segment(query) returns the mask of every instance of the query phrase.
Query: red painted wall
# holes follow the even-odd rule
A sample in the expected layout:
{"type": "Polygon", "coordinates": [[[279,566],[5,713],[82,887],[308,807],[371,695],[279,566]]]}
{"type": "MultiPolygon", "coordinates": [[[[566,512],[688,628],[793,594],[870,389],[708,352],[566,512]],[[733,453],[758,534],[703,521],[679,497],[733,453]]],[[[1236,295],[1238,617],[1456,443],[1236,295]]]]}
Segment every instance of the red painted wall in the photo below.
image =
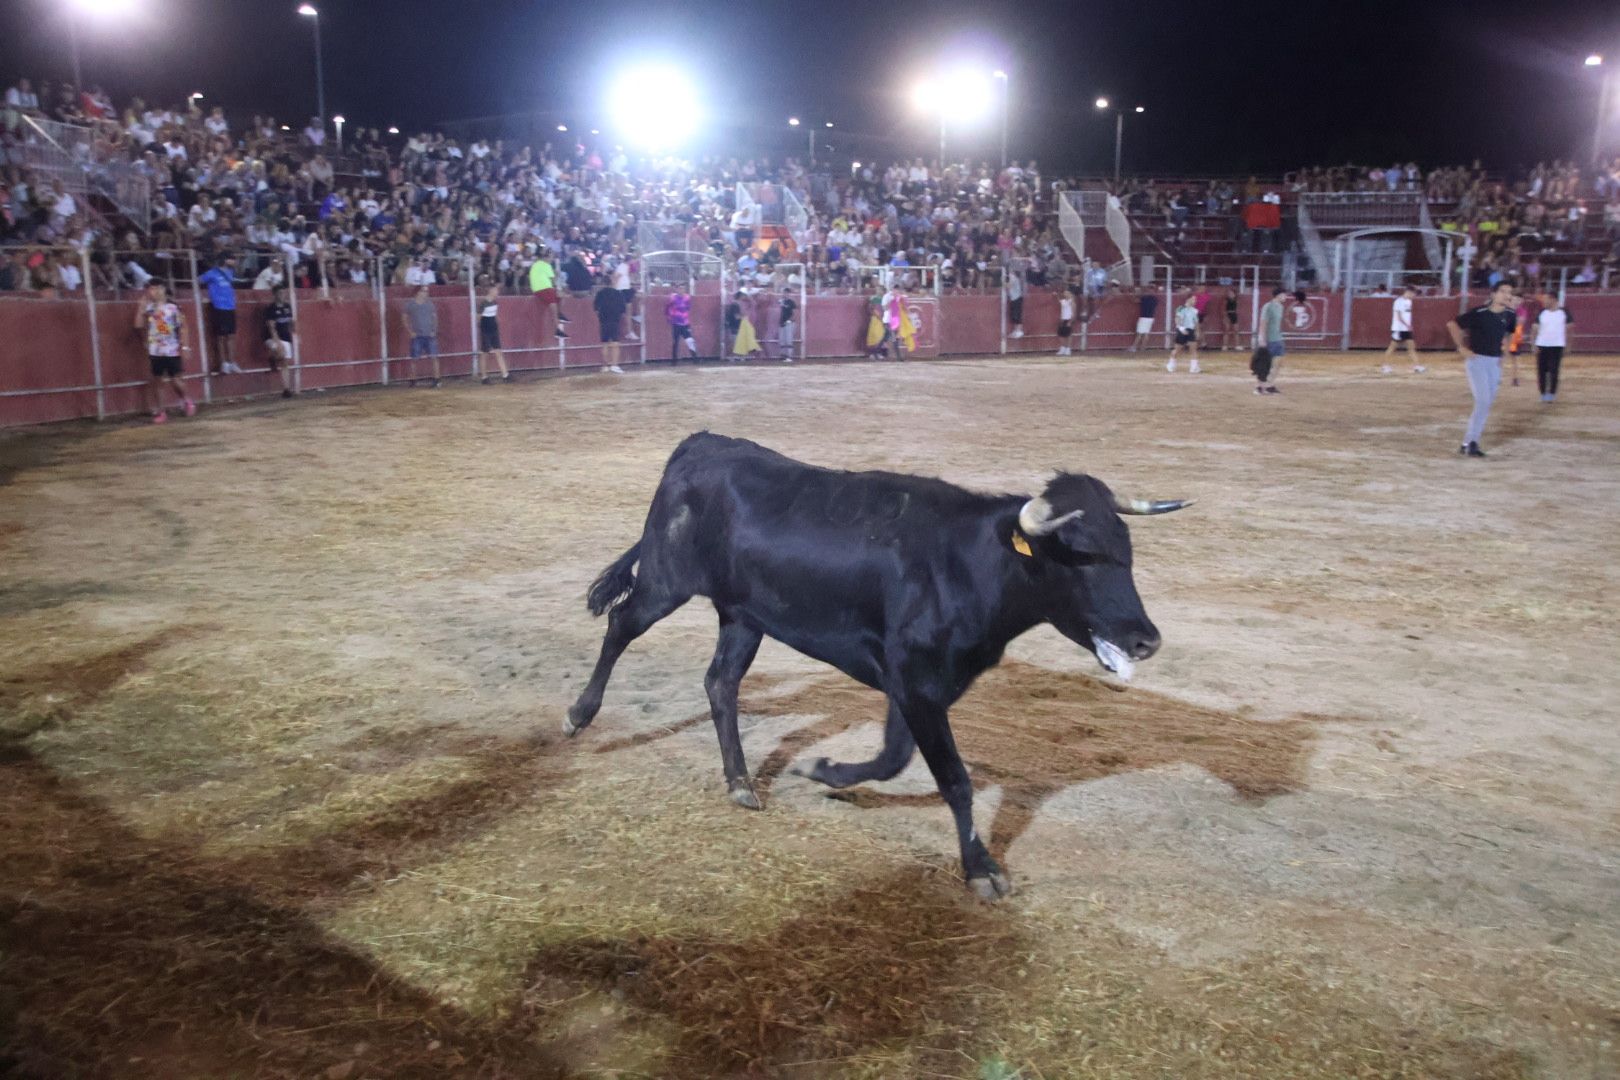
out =
{"type": "MultiPolygon", "coordinates": [[[[0,301],[0,395],[0,427],[97,415],[95,391],[63,388],[93,386],[89,309],[82,300],[5,299],[0,301]]],[[[345,287],[323,299],[314,291],[301,293],[296,304],[301,386],[306,389],[376,383],[430,373],[426,362],[411,363],[403,308],[414,290],[389,286],[383,312],[369,287],[345,287]]],[[[590,296],[564,297],[561,308],[570,318],[566,347],[560,349],[538,300],[514,295],[499,300],[503,341],[509,366],[518,371],[597,366],[605,361],[590,296]]],[[[196,304],[188,293],[176,297],[187,322],[186,380],[194,397],[218,399],[275,393],[280,383],[266,368],[263,315],[269,296],[245,292],[239,296],[237,358],[247,374],[203,379],[196,304]]],[[[947,295],[923,300],[914,306],[923,323],[919,356],[1000,354],[1002,298],[996,295],[947,295]]],[[[138,301],[124,300],[96,304],[106,413],[113,416],[139,411],[147,368],[143,335],[132,327],[138,301]]],[[[865,295],[808,296],[805,353],[813,358],[863,355],[868,313],[865,295]]],[[[438,347],[446,376],[473,372],[474,312],[465,287],[439,286],[430,291],[439,314],[438,347]]],[[[1575,320],[1575,348],[1608,351],[1620,348],[1620,295],[1576,296],[1569,305],[1575,320]]],[[[1344,297],[1337,294],[1311,298],[1308,316],[1286,330],[1290,350],[1339,349],[1344,329],[1344,297]]],[[[1087,346],[1094,351],[1121,351],[1133,339],[1138,300],[1134,295],[1105,296],[1085,328],[1087,346]]],[[[1043,289],[1027,294],[1024,313],[1025,338],[1008,340],[1007,353],[1049,353],[1056,348],[1057,295],[1043,289]]],[[[646,343],[625,342],[620,362],[667,361],[671,342],[663,305],[666,289],[640,299],[646,343]]],[[[692,304],[692,328],[702,357],[726,356],[731,342],[722,342],[723,300],[713,282],[702,282],[692,304]]],[[[1388,341],[1392,298],[1360,296],[1352,304],[1350,333],[1353,348],[1382,348],[1388,341]]],[[[1458,310],[1458,298],[1418,298],[1413,311],[1419,349],[1450,348],[1444,325],[1458,310]]],[[[757,332],[774,357],[779,304],[773,296],[759,306],[757,332]]],[[[1224,324],[1223,292],[1217,289],[1205,334],[1214,345],[1224,324]]],[[[1148,349],[1161,350],[1168,311],[1162,293],[1148,349]]],[[[1240,325],[1245,348],[1252,332],[1253,297],[1239,296],[1240,325]]]]}

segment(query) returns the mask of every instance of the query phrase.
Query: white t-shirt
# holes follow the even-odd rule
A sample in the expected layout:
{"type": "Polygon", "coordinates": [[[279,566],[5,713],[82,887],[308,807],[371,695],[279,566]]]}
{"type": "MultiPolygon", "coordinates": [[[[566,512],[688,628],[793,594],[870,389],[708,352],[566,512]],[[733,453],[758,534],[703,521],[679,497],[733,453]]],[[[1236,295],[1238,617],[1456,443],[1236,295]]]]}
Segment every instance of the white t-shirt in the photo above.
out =
{"type": "Polygon", "coordinates": [[[1064,322],[1072,321],[1074,314],[1074,303],[1072,299],[1066,296],[1060,300],[1060,320],[1064,322]]]}
{"type": "Polygon", "coordinates": [[[627,262],[622,261],[614,267],[612,275],[612,287],[616,290],[623,291],[631,288],[629,267],[627,262]]]}
{"type": "Polygon", "coordinates": [[[1198,323],[1198,310],[1189,303],[1177,308],[1175,315],[1177,329],[1183,332],[1192,332],[1196,330],[1198,323]]]}
{"type": "Polygon", "coordinates": [[[1391,333],[1408,332],[1412,330],[1412,300],[1402,295],[1394,300],[1392,312],[1391,333]]]}
{"type": "Polygon", "coordinates": [[[1571,323],[1566,309],[1544,309],[1539,316],[1534,344],[1538,347],[1565,347],[1567,342],[1567,328],[1571,323]]]}

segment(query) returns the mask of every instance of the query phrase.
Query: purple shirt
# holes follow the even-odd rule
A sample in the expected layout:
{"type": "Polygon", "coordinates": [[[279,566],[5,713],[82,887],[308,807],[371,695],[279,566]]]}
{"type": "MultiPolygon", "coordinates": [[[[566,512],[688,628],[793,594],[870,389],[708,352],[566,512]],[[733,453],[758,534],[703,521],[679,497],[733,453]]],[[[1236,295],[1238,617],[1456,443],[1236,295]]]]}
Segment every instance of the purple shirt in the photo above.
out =
{"type": "Polygon", "coordinates": [[[670,296],[666,304],[666,317],[671,326],[688,326],[690,322],[691,297],[683,293],[677,293],[670,296]]]}

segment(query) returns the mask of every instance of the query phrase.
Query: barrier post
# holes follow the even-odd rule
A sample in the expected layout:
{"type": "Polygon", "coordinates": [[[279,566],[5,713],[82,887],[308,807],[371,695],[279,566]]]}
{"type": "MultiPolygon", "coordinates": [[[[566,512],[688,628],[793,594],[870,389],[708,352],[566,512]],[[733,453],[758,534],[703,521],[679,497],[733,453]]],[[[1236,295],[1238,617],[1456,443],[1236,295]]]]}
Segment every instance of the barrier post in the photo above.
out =
{"type": "Polygon", "coordinates": [[[1173,267],[1167,264],[1165,270],[1166,274],[1163,318],[1165,328],[1163,342],[1163,346],[1167,351],[1173,349],[1173,338],[1174,304],[1173,267]]]}
{"type": "MultiPolygon", "coordinates": [[[[381,385],[386,386],[390,384],[390,374],[388,318],[386,290],[386,283],[381,283],[377,293],[377,297],[379,320],[381,364],[381,385]]],[[[381,269],[381,260],[379,256],[378,263],[379,276],[381,269]]]]}
{"type": "Polygon", "coordinates": [[[483,355],[479,335],[479,322],[476,273],[468,269],[468,284],[469,316],[470,330],[470,348],[472,352],[472,377],[477,380],[484,374],[482,370],[483,355]]]}
{"type": "Polygon", "coordinates": [[[293,337],[290,360],[292,385],[295,393],[302,392],[301,361],[301,340],[295,272],[296,266],[293,255],[284,252],[284,258],[287,263],[287,291],[293,322],[293,337]]]}
{"type": "Polygon", "coordinates": [[[1004,265],[1001,269],[1001,281],[998,289],[999,339],[999,352],[1001,356],[1007,354],[1007,323],[1006,316],[1008,300],[1007,293],[1007,284],[1008,278],[1006,268],[1004,265]]]}
{"type": "Polygon", "coordinates": [[[188,253],[196,323],[196,336],[198,343],[198,355],[202,365],[203,399],[205,403],[211,403],[211,377],[207,343],[207,331],[204,319],[201,292],[197,285],[198,273],[197,257],[195,249],[188,249],[188,253]]]}
{"type": "Polygon", "coordinates": [[[1260,331],[1259,319],[1261,284],[1261,266],[1256,264],[1250,267],[1254,271],[1253,291],[1251,295],[1251,337],[1252,347],[1258,347],[1260,331]]]}
{"type": "Polygon", "coordinates": [[[1354,239],[1345,242],[1345,255],[1346,275],[1343,288],[1344,301],[1343,320],[1341,339],[1341,351],[1348,351],[1350,344],[1352,311],[1355,291],[1354,260],[1354,239]]]}
{"type": "Polygon", "coordinates": [[[80,253],[82,277],[87,303],[90,338],[92,368],[95,387],[96,405],[96,418],[100,421],[106,418],[106,402],[105,387],[102,370],[97,311],[88,248],[83,248],[80,253]]]}

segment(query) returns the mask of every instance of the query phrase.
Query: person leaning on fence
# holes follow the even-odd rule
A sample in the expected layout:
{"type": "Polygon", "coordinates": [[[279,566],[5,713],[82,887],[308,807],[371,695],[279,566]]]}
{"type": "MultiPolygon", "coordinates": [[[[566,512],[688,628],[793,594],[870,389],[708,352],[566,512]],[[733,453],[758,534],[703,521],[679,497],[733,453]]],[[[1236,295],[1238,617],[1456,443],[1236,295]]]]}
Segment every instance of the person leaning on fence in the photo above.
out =
{"type": "Polygon", "coordinates": [[[1006,275],[1007,318],[1011,328],[1008,338],[1022,338],[1024,334],[1023,325],[1024,283],[1022,274],[1014,271],[1009,268],[1006,275]]]}
{"type": "Polygon", "coordinates": [[[293,356],[294,328],[292,307],[288,302],[286,286],[276,285],[272,292],[272,303],[265,309],[265,340],[268,365],[272,372],[278,373],[282,386],[282,397],[287,398],[294,396],[290,378],[290,366],[293,356]]]}
{"type": "Polygon", "coordinates": [[[213,374],[241,374],[243,369],[235,362],[236,312],[236,300],[234,284],[236,257],[227,255],[221,259],[210,269],[198,277],[198,284],[205,287],[208,295],[210,324],[216,350],[213,374]]]}
{"type": "Polygon", "coordinates": [[[499,372],[503,382],[511,382],[512,378],[504,358],[499,323],[499,283],[491,278],[485,277],[479,280],[485,287],[479,306],[479,347],[484,359],[484,372],[481,382],[487,385],[494,380],[488,369],[488,364],[492,359],[499,372]]]}
{"type": "Polygon", "coordinates": [[[541,245],[539,253],[529,268],[529,286],[531,292],[541,305],[543,315],[548,310],[553,313],[555,324],[554,335],[557,340],[564,340],[569,336],[564,328],[569,320],[561,311],[559,296],[556,286],[556,270],[549,258],[549,254],[545,246],[541,245]]]}
{"type": "Polygon", "coordinates": [[[1075,295],[1072,286],[1064,285],[1059,303],[1059,322],[1057,328],[1057,335],[1059,342],[1056,355],[1061,356],[1073,355],[1071,346],[1075,311],[1075,295]]]}
{"type": "Polygon", "coordinates": [[[177,397],[183,414],[189,417],[196,413],[195,405],[186,393],[182,378],[182,354],[190,350],[184,342],[184,317],[179,307],[169,300],[166,285],[154,282],[147,286],[146,298],[138,308],[133,325],[135,330],[144,332],[149,360],[150,377],[144,389],[153,423],[166,423],[168,416],[162,401],[163,388],[166,383],[177,397]]]}
{"type": "Polygon", "coordinates": [[[416,374],[417,367],[414,361],[424,357],[431,359],[433,375],[430,385],[434,389],[442,386],[442,373],[437,348],[437,339],[438,320],[436,307],[429,297],[429,288],[420,285],[416,290],[412,300],[405,305],[404,316],[410,339],[409,355],[411,359],[411,381],[413,386],[421,380],[416,374]]]}
{"type": "Polygon", "coordinates": [[[1147,339],[1152,333],[1158,305],[1158,297],[1151,286],[1141,286],[1137,300],[1138,312],[1135,327],[1135,336],[1129,351],[1133,353],[1137,352],[1146,345],[1147,339]]]}
{"type": "Polygon", "coordinates": [[[598,289],[593,300],[593,307],[598,317],[600,334],[607,370],[616,374],[624,374],[619,362],[620,344],[623,336],[623,325],[626,303],[622,290],[615,288],[609,279],[598,289]]]}

